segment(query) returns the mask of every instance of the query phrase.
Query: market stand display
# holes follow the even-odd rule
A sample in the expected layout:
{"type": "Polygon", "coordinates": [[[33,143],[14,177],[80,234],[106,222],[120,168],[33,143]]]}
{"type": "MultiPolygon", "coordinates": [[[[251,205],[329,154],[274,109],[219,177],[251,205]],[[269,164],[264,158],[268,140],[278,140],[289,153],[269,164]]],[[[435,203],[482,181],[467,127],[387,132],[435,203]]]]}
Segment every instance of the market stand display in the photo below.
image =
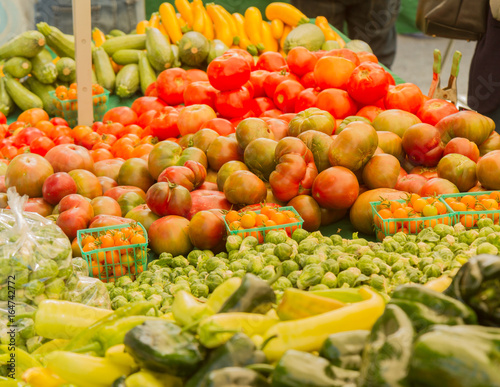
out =
{"type": "Polygon", "coordinates": [[[94,96],[98,104],[109,104],[101,122],[71,128],[63,118],[50,118],[55,96],[70,109],[76,109],[72,38],[45,24],[0,48],[0,54],[7,60],[1,85],[24,111],[9,125],[2,125],[0,180],[0,207],[0,236],[5,257],[0,295],[2,302],[1,369],[6,378],[0,384],[38,386],[317,386],[428,385],[477,386],[498,384],[498,359],[483,360],[472,357],[461,347],[477,345],[498,352],[499,325],[496,280],[499,270],[499,140],[489,119],[474,112],[459,112],[451,102],[426,98],[416,86],[393,77],[362,42],[348,42],[319,17],[308,24],[306,16],[287,4],[272,3],[267,23],[253,6],[243,15],[229,14],[223,7],[176,1],[179,15],[165,3],[149,21],[139,23],[135,34],[93,32],[94,96]],[[30,59],[20,58],[19,42],[31,43],[30,59]],[[15,350],[9,349],[9,328],[16,321],[15,350]],[[463,365],[451,371],[447,364],[450,357],[463,365]],[[14,370],[7,360],[14,355],[18,361],[14,370]],[[19,225],[26,223],[32,226],[28,234],[19,225]],[[44,48],[45,38],[56,59],[44,48]],[[396,357],[387,349],[401,348],[396,357]]]}

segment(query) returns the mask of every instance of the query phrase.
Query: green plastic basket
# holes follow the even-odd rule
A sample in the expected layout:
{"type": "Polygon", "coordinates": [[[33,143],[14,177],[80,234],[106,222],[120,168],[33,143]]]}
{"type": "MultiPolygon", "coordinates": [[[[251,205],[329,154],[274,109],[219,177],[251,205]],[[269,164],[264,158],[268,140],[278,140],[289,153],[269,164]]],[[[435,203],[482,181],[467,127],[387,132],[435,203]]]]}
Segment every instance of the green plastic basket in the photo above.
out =
{"type": "MultiPolygon", "coordinates": [[[[228,235],[238,235],[243,238],[250,235],[255,232],[259,241],[263,240],[265,236],[269,231],[274,230],[285,230],[290,236],[296,228],[302,228],[303,223],[304,221],[294,207],[290,206],[284,206],[286,207],[273,208],[279,211],[292,211],[295,215],[299,221],[292,223],[288,223],[284,225],[280,225],[264,227],[258,227],[249,229],[237,230],[231,230],[224,215],[224,220],[228,235]]],[[[251,210],[257,214],[260,214],[261,210],[251,210]]]]}
{"type": "MultiPolygon", "coordinates": [[[[427,217],[413,218],[406,218],[384,219],[378,213],[377,209],[381,202],[380,200],[376,202],[370,202],[370,207],[371,205],[373,219],[378,219],[379,226],[376,221],[374,225],[376,233],[378,239],[382,241],[382,237],[394,235],[400,228],[400,226],[404,226],[408,231],[409,234],[418,234],[424,227],[431,227],[439,223],[444,223],[450,225],[454,225],[454,213],[447,203],[443,201],[446,207],[448,212],[445,214],[427,217]]],[[[405,200],[400,199],[398,200],[393,200],[401,203],[405,203],[405,200]]]]}
{"type": "Polygon", "coordinates": [[[117,246],[92,250],[87,252],[83,251],[82,239],[87,235],[91,235],[96,239],[111,230],[119,230],[136,225],[140,226],[146,241],[148,240],[147,232],[142,224],[138,222],[133,224],[125,224],[96,228],[78,230],[77,235],[78,244],[82,253],[83,258],[87,261],[89,268],[89,277],[99,278],[102,282],[112,282],[117,278],[123,275],[129,275],[132,279],[137,274],[143,271],[147,264],[147,250],[148,242],[123,246],[117,246]],[[106,258],[111,256],[112,263],[107,262],[106,258]],[[118,251],[119,259],[114,257],[118,251]],[[105,258],[102,263],[99,259],[101,257],[105,258]],[[121,269],[114,269],[121,265],[121,269]]]}
{"type": "MultiPolygon", "coordinates": [[[[469,229],[477,228],[476,226],[476,222],[483,217],[488,217],[495,221],[495,218],[500,218],[500,210],[493,210],[471,211],[456,211],[452,209],[454,216],[454,224],[461,223],[462,216],[471,216],[474,221],[474,227],[466,227],[469,229]]],[[[440,196],[440,200],[444,201],[448,198],[455,198],[467,196],[471,196],[475,197],[483,195],[490,195],[491,193],[497,191],[480,191],[476,192],[468,192],[453,194],[444,194],[440,196]]]]}
{"type": "MultiPolygon", "coordinates": [[[[71,128],[77,125],[78,115],[78,106],[77,99],[72,99],[60,100],[56,95],[55,91],[49,91],[49,95],[52,97],[55,107],[56,115],[65,119],[71,128]]],[[[98,95],[93,95],[93,115],[94,121],[101,121],[106,111],[110,92],[104,88],[104,92],[98,95]]]]}

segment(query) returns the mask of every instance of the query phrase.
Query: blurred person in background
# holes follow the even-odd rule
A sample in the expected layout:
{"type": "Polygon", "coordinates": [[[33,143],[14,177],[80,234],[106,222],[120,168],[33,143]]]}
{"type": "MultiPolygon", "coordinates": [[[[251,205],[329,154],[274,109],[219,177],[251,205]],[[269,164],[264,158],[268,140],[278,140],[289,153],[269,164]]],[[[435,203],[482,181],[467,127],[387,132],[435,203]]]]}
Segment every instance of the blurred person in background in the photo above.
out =
{"type": "Polygon", "coordinates": [[[496,125],[496,131],[500,133],[500,0],[490,0],[490,8],[488,14],[486,31],[485,34],[477,44],[471,63],[469,75],[468,100],[468,106],[474,110],[493,119],[496,125]]]}
{"type": "Polygon", "coordinates": [[[399,12],[400,4],[400,0],[291,0],[291,3],[302,11],[306,16],[311,17],[322,15],[328,19],[329,23],[339,30],[344,32],[344,23],[347,23],[348,38],[362,40],[369,44],[379,61],[388,67],[392,65],[396,52],[396,41],[397,37],[396,28],[396,20],[399,12]]]}
{"type": "MultiPolygon", "coordinates": [[[[115,29],[128,33],[135,29],[138,22],[145,18],[145,0],[91,0],[92,28],[97,27],[105,33],[115,29]]],[[[58,28],[66,34],[73,34],[72,5],[72,0],[35,0],[35,23],[43,21],[58,28]]],[[[20,0],[5,0],[14,2],[20,0]]]]}
{"type": "Polygon", "coordinates": [[[27,30],[31,29],[34,23],[34,5],[37,0],[0,0],[0,45],[5,43],[9,40],[27,30]]]}

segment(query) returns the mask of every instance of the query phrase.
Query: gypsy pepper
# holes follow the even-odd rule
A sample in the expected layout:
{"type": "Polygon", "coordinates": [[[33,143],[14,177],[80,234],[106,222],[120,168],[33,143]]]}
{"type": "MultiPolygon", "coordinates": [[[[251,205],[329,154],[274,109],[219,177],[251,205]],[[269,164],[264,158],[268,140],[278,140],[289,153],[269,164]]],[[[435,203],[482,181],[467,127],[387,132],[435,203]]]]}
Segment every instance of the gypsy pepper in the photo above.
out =
{"type": "Polygon", "coordinates": [[[344,331],[364,329],[371,329],[377,318],[383,314],[385,304],[382,296],[367,287],[359,288],[360,295],[364,300],[333,311],[310,317],[298,320],[279,322],[268,330],[264,336],[265,341],[276,335],[276,338],[270,341],[264,349],[264,352],[270,361],[278,360],[287,350],[292,349],[307,351],[319,351],[323,343],[331,334],[344,331]]]}
{"type": "Polygon", "coordinates": [[[205,303],[200,302],[190,293],[181,290],[175,294],[174,301],[172,305],[172,313],[176,322],[183,327],[189,327],[199,322],[204,318],[214,314],[213,310],[205,303]]]}
{"type": "Polygon", "coordinates": [[[480,325],[500,326],[500,257],[491,255],[479,255],[472,258],[462,266],[454,278],[450,286],[444,293],[449,296],[455,298],[471,307],[477,314],[480,325]]]}
{"type": "Polygon", "coordinates": [[[206,387],[231,387],[235,386],[256,387],[269,387],[270,385],[266,379],[257,372],[250,369],[239,367],[228,367],[210,372],[207,378],[206,387]]]}
{"type": "Polygon", "coordinates": [[[370,330],[356,330],[354,331],[339,332],[329,336],[325,341],[320,351],[320,355],[330,361],[331,364],[346,369],[359,370],[361,365],[362,355],[365,344],[370,333],[370,330]]]}
{"type": "Polygon", "coordinates": [[[267,281],[265,281],[252,274],[248,273],[243,277],[241,284],[235,292],[228,298],[219,311],[219,313],[239,312],[248,313],[254,313],[265,314],[271,309],[273,304],[276,303],[276,296],[273,290],[267,281]]]}
{"type": "Polygon", "coordinates": [[[356,380],[360,372],[350,370],[346,370],[333,366],[325,359],[306,352],[292,350],[288,350],[283,355],[276,365],[275,369],[272,375],[272,387],[302,387],[306,386],[323,387],[355,387],[356,380]]]}
{"type": "Polygon", "coordinates": [[[14,348],[14,356],[15,364],[12,364],[12,348],[7,345],[0,345],[0,366],[7,366],[8,372],[15,371],[15,375],[16,379],[20,379],[23,373],[27,370],[34,367],[41,367],[42,365],[40,362],[27,352],[17,347],[14,348]]]}
{"type": "Polygon", "coordinates": [[[255,345],[249,337],[244,334],[237,333],[227,342],[213,351],[209,356],[201,368],[186,382],[185,387],[205,387],[209,375],[212,371],[228,367],[244,367],[251,364],[266,363],[266,358],[263,352],[257,349],[255,345]]]}
{"type": "Polygon", "coordinates": [[[366,347],[363,353],[362,365],[358,382],[358,387],[385,386],[390,387],[407,386],[407,377],[409,364],[411,357],[413,341],[415,334],[412,323],[407,315],[402,309],[395,305],[389,304],[386,308],[384,313],[377,321],[373,327],[366,347]]]}
{"type": "Polygon", "coordinates": [[[125,336],[124,343],[127,351],[141,367],[145,368],[152,371],[163,372],[176,376],[183,377],[191,375],[198,370],[205,356],[204,350],[195,339],[194,335],[187,332],[183,332],[181,328],[175,324],[166,320],[161,320],[157,321],[147,321],[143,324],[132,328],[125,336]]]}
{"type": "Polygon", "coordinates": [[[463,303],[455,299],[421,285],[412,284],[398,287],[393,293],[389,304],[393,304],[401,307],[409,317],[413,324],[416,331],[418,332],[432,325],[437,324],[455,325],[460,324],[476,324],[477,318],[473,310],[463,303]]]}
{"type": "Polygon", "coordinates": [[[436,325],[418,338],[415,342],[410,366],[409,379],[411,386],[418,387],[478,387],[482,386],[495,387],[500,386],[500,339],[500,328],[495,328],[472,325],[464,325],[450,326],[436,325]]]}
{"type": "Polygon", "coordinates": [[[222,307],[225,303],[236,290],[241,286],[242,280],[240,277],[232,277],[224,282],[215,289],[209,296],[206,303],[209,308],[215,312],[213,313],[218,313],[222,307]]]}

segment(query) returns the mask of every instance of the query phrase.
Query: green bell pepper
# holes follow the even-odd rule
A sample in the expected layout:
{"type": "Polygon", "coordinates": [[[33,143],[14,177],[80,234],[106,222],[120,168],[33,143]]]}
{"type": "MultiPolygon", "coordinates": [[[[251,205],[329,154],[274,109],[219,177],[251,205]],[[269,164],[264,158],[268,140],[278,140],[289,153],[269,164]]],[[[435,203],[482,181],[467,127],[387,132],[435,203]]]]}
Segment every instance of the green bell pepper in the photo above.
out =
{"type": "Polygon", "coordinates": [[[228,367],[243,367],[248,365],[267,362],[263,352],[257,349],[252,340],[247,336],[238,332],[227,342],[213,351],[209,356],[203,365],[188,381],[184,387],[206,387],[209,375],[212,371],[228,367]]]}
{"type": "Polygon", "coordinates": [[[204,350],[195,339],[194,335],[182,331],[182,329],[171,321],[163,320],[161,321],[147,321],[143,324],[132,328],[125,336],[124,343],[127,351],[135,360],[142,367],[152,371],[163,372],[176,376],[183,377],[191,375],[199,368],[204,359],[205,355],[204,350]]]}
{"type": "Polygon", "coordinates": [[[278,362],[272,375],[271,387],[302,387],[306,386],[311,387],[354,387],[356,380],[359,376],[359,372],[350,370],[346,370],[333,366],[325,359],[306,352],[292,350],[288,350],[281,358],[278,362]]]}
{"type": "Polygon", "coordinates": [[[417,332],[427,328],[432,325],[439,324],[451,325],[472,324],[478,323],[476,315],[472,309],[463,303],[443,294],[430,289],[422,285],[414,285],[406,285],[398,287],[393,293],[389,304],[397,305],[407,314],[412,322],[414,327],[417,332]]]}
{"type": "Polygon", "coordinates": [[[249,387],[269,387],[270,385],[266,379],[257,372],[250,369],[238,367],[228,367],[212,371],[208,376],[206,386],[209,387],[232,387],[236,386],[249,387]]]}
{"type": "Polygon", "coordinates": [[[370,333],[370,330],[355,330],[336,333],[329,336],[325,341],[320,351],[320,356],[321,356],[329,360],[334,365],[346,369],[359,370],[361,365],[361,357],[365,344],[370,333]]]}
{"type": "Polygon", "coordinates": [[[496,387],[500,386],[500,328],[492,328],[480,326],[449,326],[437,325],[422,335],[415,341],[412,359],[410,366],[409,379],[412,387],[496,387]]]}
{"type": "Polygon", "coordinates": [[[368,387],[375,386],[386,387],[406,386],[406,380],[411,354],[413,341],[415,334],[412,323],[409,318],[403,310],[394,304],[387,305],[383,315],[379,318],[373,327],[366,347],[363,353],[360,377],[358,381],[358,387],[368,387]]]}
{"type": "Polygon", "coordinates": [[[263,280],[252,274],[247,273],[244,277],[239,287],[226,301],[219,311],[219,313],[239,312],[248,313],[254,313],[265,314],[271,309],[273,304],[276,303],[276,296],[274,291],[268,282],[263,280]]]}
{"type": "Polygon", "coordinates": [[[500,257],[491,255],[480,255],[472,258],[462,266],[454,278],[449,288],[445,290],[445,294],[461,301],[470,306],[477,314],[480,325],[500,326],[500,257]]]}

